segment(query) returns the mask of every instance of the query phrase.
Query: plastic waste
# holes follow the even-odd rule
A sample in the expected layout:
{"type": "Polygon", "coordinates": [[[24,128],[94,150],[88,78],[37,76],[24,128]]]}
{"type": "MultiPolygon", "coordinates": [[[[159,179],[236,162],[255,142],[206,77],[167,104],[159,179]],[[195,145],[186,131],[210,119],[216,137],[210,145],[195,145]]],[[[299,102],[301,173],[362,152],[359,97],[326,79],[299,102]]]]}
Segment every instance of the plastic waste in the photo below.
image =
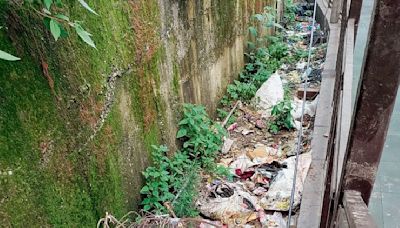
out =
{"type": "MultiPolygon", "coordinates": [[[[295,161],[295,156],[287,158],[282,162],[287,164],[287,168],[281,170],[272,182],[268,191],[265,195],[265,197],[260,200],[260,206],[267,210],[285,211],[289,210],[290,199],[294,175],[295,161]]],[[[299,162],[296,179],[296,186],[294,198],[294,202],[293,206],[296,207],[300,204],[301,196],[303,189],[303,184],[305,180],[307,173],[311,163],[311,153],[305,153],[298,156],[299,162]]]]}
{"type": "Polygon", "coordinates": [[[264,117],[268,117],[270,116],[271,108],[278,103],[284,100],[284,93],[283,84],[280,75],[277,73],[273,73],[267,81],[263,83],[261,87],[257,90],[255,97],[257,103],[257,107],[259,108],[261,113],[264,117]]]}
{"type": "Polygon", "coordinates": [[[266,215],[264,221],[262,221],[262,223],[263,227],[274,228],[285,228],[287,227],[285,219],[283,218],[282,213],[279,212],[275,212],[271,215],[266,215]]]}
{"type": "Polygon", "coordinates": [[[248,151],[247,155],[251,160],[252,158],[253,163],[258,164],[266,163],[270,163],[276,160],[278,149],[276,149],[272,147],[263,146],[259,146],[252,151],[248,151]]]}
{"type": "MultiPolygon", "coordinates": [[[[294,120],[300,119],[301,117],[302,111],[302,107],[303,101],[295,97],[294,100],[294,102],[292,104],[293,109],[291,113],[292,116],[294,120]]],[[[306,101],[305,105],[304,114],[304,115],[308,115],[312,117],[314,117],[316,112],[316,109],[318,101],[318,96],[312,101],[306,101]]]]}
{"type": "Polygon", "coordinates": [[[200,197],[197,202],[197,206],[200,212],[206,216],[213,219],[218,220],[225,224],[233,226],[237,226],[244,225],[249,222],[258,218],[256,210],[258,210],[261,208],[258,204],[258,200],[257,198],[242,190],[240,186],[234,183],[227,183],[223,186],[229,187],[233,194],[227,197],[219,195],[217,194],[200,197]]]}
{"type": "Polygon", "coordinates": [[[229,167],[230,167],[231,171],[232,174],[236,175],[236,170],[240,170],[242,174],[243,173],[249,168],[255,165],[257,165],[251,161],[246,155],[240,155],[236,160],[231,163],[229,167]]]}

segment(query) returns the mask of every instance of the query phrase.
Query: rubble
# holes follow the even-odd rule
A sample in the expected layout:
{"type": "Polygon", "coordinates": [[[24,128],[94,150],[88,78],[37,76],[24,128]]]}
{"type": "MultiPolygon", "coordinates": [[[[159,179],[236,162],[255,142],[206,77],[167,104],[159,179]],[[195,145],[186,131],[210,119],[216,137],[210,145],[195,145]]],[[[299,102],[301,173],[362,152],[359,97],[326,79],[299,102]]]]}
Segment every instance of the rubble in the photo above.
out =
{"type": "MultiPolygon", "coordinates": [[[[289,207],[290,197],[292,188],[292,184],[294,176],[295,162],[295,156],[287,158],[284,162],[288,167],[284,169],[276,176],[264,198],[261,199],[260,203],[263,208],[267,210],[284,211],[288,211],[289,207]]],[[[301,197],[301,193],[303,189],[303,184],[307,174],[309,168],[311,163],[311,153],[305,153],[298,156],[299,160],[296,179],[296,189],[294,197],[294,202],[293,207],[297,207],[300,203],[301,197]]]]}
{"type": "Polygon", "coordinates": [[[212,194],[207,197],[200,197],[197,202],[199,211],[206,216],[213,219],[220,221],[225,224],[231,224],[237,226],[243,225],[258,218],[255,210],[260,208],[257,204],[257,199],[241,189],[241,187],[235,184],[227,184],[219,183],[209,187],[208,193],[212,194]],[[222,185],[224,189],[219,192],[215,192],[215,188],[216,189],[222,185]],[[225,192],[230,192],[227,194],[221,194],[225,192]]]}

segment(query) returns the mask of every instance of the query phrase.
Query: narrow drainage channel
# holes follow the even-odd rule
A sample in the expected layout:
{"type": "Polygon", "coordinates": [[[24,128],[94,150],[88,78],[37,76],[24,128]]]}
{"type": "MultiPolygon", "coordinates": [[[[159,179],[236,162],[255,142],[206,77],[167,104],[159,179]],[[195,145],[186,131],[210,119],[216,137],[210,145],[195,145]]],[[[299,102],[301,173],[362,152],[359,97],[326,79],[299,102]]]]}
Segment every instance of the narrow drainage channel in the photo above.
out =
{"type": "Polygon", "coordinates": [[[311,163],[311,140],[326,49],[326,38],[318,23],[312,28],[313,4],[305,3],[293,4],[288,0],[282,24],[275,24],[276,13],[271,8],[265,8],[264,12],[251,17],[260,25],[248,28],[254,42],[249,42],[249,51],[246,55],[247,62],[238,80],[228,86],[226,95],[222,98],[220,107],[217,111],[220,121],[226,132],[222,142],[222,129],[217,127],[207,116],[204,107],[188,104],[184,106],[183,118],[179,124],[178,138],[184,146],[171,157],[166,156],[168,149],[164,146],[154,146],[153,163],[144,173],[146,183],[141,192],[144,197],[142,202],[143,212],[136,222],[123,219],[118,220],[108,213],[97,225],[113,223],[123,227],[286,227],[294,175],[297,141],[299,129],[303,128],[303,134],[296,177],[296,190],[294,196],[292,220],[289,224],[295,224],[300,203],[304,181],[311,163]],[[308,76],[308,90],[305,104],[303,124],[299,121],[302,117],[304,73],[307,69],[308,49],[313,28],[315,34],[308,76]],[[275,34],[265,35],[265,31],[275,30],[275,34]],[[215,158],[215,149],[220,151],[215,158]]]}
{"type": "MultiPolygon", "coordinates": [[[[228,117],[226,122],[231,122],[227,126],[228,134],[225,139],[219,162],[222,166],[229,168],[233,177],[231,180],[211,179],[204,179],[203,186],[197,205],[202,215],[210,220],[217,221],[214,225],[233,227],[286,227],[294,175],[296,149],[299,129],[303,127],[303,135],[299,158],[293,206],[293,215],[290,223],[295,225],[304,181],[311,163],[311,139],[321,80],[321,74],[325,57],[326,45],[325,36],[316,22],[315,27],[311,63],[311,71],[308,82],[307,99],[305,106],[303,124],[299,122],[302,114],[303,80],[302,76],[306,69],[308,48],[310,40],[312,5],[308,4],[298,4],[296,8],[296,19],[277,34],[274,38],[281,39],[284,43],[272,42],[267,50],[272,55],[279,51],[283,55],[280,67],[266,80],[256,92],[253,98],[245,102],[240,102],[231,109],[232,117],[228,117]]],[[[223,106],[223,111],[228,112],[231,106],[223,106]]],[[[248,63],[246,67],[253,68],[248,63]]]]}

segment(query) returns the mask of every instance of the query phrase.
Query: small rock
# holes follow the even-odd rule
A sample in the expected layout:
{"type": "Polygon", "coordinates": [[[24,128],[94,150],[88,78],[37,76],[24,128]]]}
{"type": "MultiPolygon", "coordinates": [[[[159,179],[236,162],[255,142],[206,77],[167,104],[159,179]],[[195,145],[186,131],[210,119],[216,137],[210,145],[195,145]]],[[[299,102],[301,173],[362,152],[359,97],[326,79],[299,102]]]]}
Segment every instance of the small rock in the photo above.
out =
{"type": "Polygon", "coordinates": [[[265,147],[265,145],[261,143],[258,143],[254,145],[254,148],[263,147],[265,147]]]}
{"type": "Polygon", "coordinates": [[[257,119],[259,120],[256,120],[256,122],[255,126],[259,129],[265,129],[266,127],[265,123],[261,119],[257,119]]]}
{"type": "Polygon", "coordinates": [[[299,70],[304,70],[305,66],[306,68],[307,63],[305,62],[300,62],[296,64],[296,69],[299,70]]]}
{"type": "Polygon", "coordinates": [[[246,180],[245,185],[248,189],[252,191],[255,187],[255,183],[251,181],[247,181],[246,180]]]}
{"type": "Polygon", "coordinates": [[[232,146],[234,142],[234,140],[224,137],[224,143],[221,151],[223,155],[224,154],[227,154],[232,146]]]}
{"type": "Polygon", "coordinates": [[[263,158],[268,156],[269,155],[267,151],[267,147],[265,146],[261,146],[259,147],[258,147],[252,151],[248,152],[247,155],[250,159],[259,158],[263,158]]]}
{"type": "Polygon", "coordinates": [[[234,123],[230,125],[227,129],[229,131],[231,131],[237,128],[238,126],[238,124],[236,123],[234,123]]]}
{"type": "Polygon", "coordinates": [[[223,158],[221,159],[220,160],[220,164],[224,165],[224,166],[228,167],[229,165],[233,160],[233,158],[223,158]]]}
{"type": "Polygon", "coordinates": [[[242,131],[242,135],[246,136],[247,135],[255,132],[253,131],[255,130],[251,130],[245,129],[242,131]]]}

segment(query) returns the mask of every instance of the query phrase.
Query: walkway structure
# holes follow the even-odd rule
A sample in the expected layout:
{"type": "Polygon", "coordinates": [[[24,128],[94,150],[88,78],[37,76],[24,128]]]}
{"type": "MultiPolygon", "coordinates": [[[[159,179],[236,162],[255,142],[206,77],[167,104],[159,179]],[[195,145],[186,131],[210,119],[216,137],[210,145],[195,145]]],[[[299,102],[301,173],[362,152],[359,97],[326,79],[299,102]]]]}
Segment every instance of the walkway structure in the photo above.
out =
{"type": "Polygon", "coordinates": [[[384,146],[400,80],[400,22],[397,18],[400,7],[400,2],[396,0],[350,0],[346,1],[338,0],[329,1],[325,0],[317,0],[320,21],[325,21],[325,29],[329,34],[327,57],[322,75],[322,81],[319,104],[317,110],[312,146],[313,154],[313,160],[306,181],[297,226],[301,228],[320,227],[378,227],[368,210],[368,205],[376,178],[379,163],[384,146]],[[360,20],[362,4],[371,4],[371,19],[366,23],[360,20]],[[358,35],[365,37],[363,44],[355,46],[355,39],[358,35]],[[357,30],[363,32],[357,34],[357,30]]]}

